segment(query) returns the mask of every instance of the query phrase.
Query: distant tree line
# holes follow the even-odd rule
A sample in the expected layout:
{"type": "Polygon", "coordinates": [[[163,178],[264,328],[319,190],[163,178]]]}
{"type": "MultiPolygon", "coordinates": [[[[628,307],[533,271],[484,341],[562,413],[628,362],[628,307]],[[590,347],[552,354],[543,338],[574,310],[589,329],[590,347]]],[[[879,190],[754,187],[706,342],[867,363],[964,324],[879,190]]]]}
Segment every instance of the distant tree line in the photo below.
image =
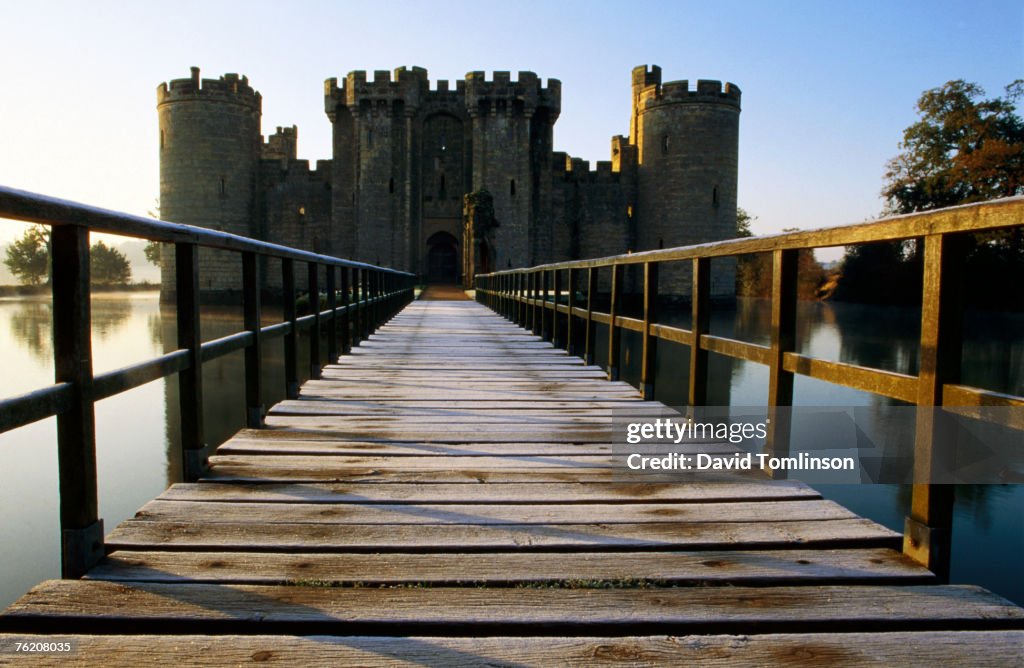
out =
{"type": "MultiPolygon", "coordinates": [[[[51,268],[50,251],[50,227],[35,224],[7,247],[4,262],[13,275],[24,285],[39,285],[49,281],[51,268]]],[[[126,256],[120,251],[107,245],[102,241],[98,241],[90,247],[90,275],[92,284],[112,286],[131,283],[131,265],[126,256]]]]}

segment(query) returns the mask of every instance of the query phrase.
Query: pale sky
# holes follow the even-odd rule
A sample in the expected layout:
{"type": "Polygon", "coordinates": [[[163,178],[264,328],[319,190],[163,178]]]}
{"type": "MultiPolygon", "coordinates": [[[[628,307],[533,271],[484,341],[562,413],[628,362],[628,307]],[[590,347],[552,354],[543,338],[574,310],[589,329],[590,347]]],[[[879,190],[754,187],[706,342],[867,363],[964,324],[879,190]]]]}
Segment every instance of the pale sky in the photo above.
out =
{"type": "MultiPolygon", "coordinates": [[[[227,72],[243,73],[263,96],[263,134],[280,125],[299,125],[299,158],[330,159],[330,125],[323,111],[322,81],[357,69],[372,70],[418,65],[427,68],[431,79],[459,79],[471,70],[528,70],[563,81],[562,114],[555,128],[555,148],[591,161],[609,159],[610,136],[628,133],[630,69],[639,64],[660,64],[664,80],[709,78],[731,81],[741,88],[739,204],[758,217],[754,232],[769,233],[788,227],[810,228],[857,222],[879,214],[884,163],[897,152],[903,129],[915,121],[915,102],[922,92],[957,77],[980,83],[991,96],[1024,73],[1024,4],[1018,1],[836,2],[829,1],[605,2],[244,2],[7,2],[0,5],[0,184],[140,214],[152,209],[158,193],[156,87],[161,81],[187,77],[192,64],[213,79],[227,72]]],[[[0,244],[21,233],[15,225],[0,222],[0,244]]]]}

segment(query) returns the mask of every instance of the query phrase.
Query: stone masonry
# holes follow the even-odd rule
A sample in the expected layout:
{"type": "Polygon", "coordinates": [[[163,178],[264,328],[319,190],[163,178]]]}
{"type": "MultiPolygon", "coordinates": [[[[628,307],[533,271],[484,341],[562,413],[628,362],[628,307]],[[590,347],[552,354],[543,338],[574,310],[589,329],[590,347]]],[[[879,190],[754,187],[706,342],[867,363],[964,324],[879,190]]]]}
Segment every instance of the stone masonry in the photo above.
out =
{"type": "MultiPolygon", "coordinates": [[[[416,67],[374,72],[372,82],[362,70],[324,82],[325,111],[333,127],[333,159],[310,162],[297,159],[297,127],[283,127],[265,139],[260,132],[261,98],[244,77],[229,73],[217,79],[200,79],[199,71],[158,87],[161,216],[168,220],[218,229],[313,251],[411,271],[427,281],[454,283],[460,280],[463,234],[463,196],[484,189],[492,195],[497,228],[492,233],[482,268],[491,270],[708,242],[735,237],[740,90],[734,84],[700,80],[693,91],[687,81],[662,82],[659,66],[640,66],[632,71],[630,133],[611,138],[611,160],[591,165],[553,149],[553,129],[560,112],[561,82],[520,71],[514,81],[509,72],[469,72],[463,81],[429,81],[426,70],[416,67]]],[[[240,260],[235,254],[202,253],[199,279],[207,301],[233,298],[240,288],[240,260]]],[[[733,295],[733,263],[712,262],[713,295],[733,295]]],[[[690,281],[687,270],[662,272],[661,283],[664,292],[686,294],[690,281]]],[[[164,300],[173,301],[173,257],[164,257],[164,300]]],[[[263,278],[269,292],[280,287],[280,272],[268,265],[263,278]]]]}

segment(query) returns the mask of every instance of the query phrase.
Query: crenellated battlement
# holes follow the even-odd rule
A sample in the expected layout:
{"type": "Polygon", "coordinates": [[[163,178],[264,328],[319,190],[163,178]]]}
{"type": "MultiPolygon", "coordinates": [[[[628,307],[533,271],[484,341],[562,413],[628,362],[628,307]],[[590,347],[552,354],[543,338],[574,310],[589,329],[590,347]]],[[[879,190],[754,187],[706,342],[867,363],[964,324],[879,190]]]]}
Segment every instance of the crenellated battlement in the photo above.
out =
{"type": "Polygon", "coordinates": [[[695,88],[691,88],[688,80],[678,80],[646,86],[640,94],[638,105],[641,110],[652,107],[669,104],[706,103],[723,104],[740,108],[741,92],[737,85],[730,83],[725,83],[715,80],[698,80],[695,88]]]}
{"type": "Polygon", "coordinates": [[[597,161],[594,169],[590,170],[590,162],[581,158],[571,156],[564,152],[552,152],[552,172],[556,179],[581,183],[609,183],[618,182],[620,177],[619,172],[615,170],[611,161],[597,161]]]}
{"type": "Polygon", "coordinates": [[[643,65],[632,68],[632,85],[635,91],[638,91],[651,86],[661,85],[662,73],[661,67],[657,65],[643,65]]]}
{"type": "Polygon", "coordinates": [[[366,70],[350,71],[344,79],[329,78],[324,83],[325,109],[330,116],[339,105],[356,108],[365,101],[376,102],[391,102],[400,101],[411,107],[416,107],[429,91],[428,71],[424,68],[415,66],[410,68],[402,66],[394,70],[394,74],[387,70],[374,70],[372,82],[368,79],[366,70]]]}
{"type": "Polygon", "coordinates": [[[487,80],[485,71],[473,71],[466,74],[465,81],[465,101],[467,109],[475,110],[483,103],[491,105],[501,101],[514,103],[504,105],[505,109],[515,109],[521,103],[523,109],[531,111],[540,107],[548,108],[557,114],[560,110],[561,96],[561,82],[557,79],[548,78],[546,87],[542,85],[541,79],[532,71],[520,71],[517,75],[517,80],[513,81],[509,71],[494,71],[491,80],[487,80]]]}
{"type": "Polygon", "coordinates": [[[262,145],[261,158],[266,159],[292,161],[296,159],[297,155],[297,126],[288,127],[277,126],[275,134],[268,136],[262,145]]]}
{"type": "Polygon", "coordinates": [[[218,79],[200,79],[200,69],[192,66],[190,79],[176,79],[160,84],[157,89],[158,106],[167,103],[192,100],[207,100],[228,102],[248,106],[257,112],[261,112],[261,95],[250,86],[247,77],[232,73],[225,74],[218,79]]]}

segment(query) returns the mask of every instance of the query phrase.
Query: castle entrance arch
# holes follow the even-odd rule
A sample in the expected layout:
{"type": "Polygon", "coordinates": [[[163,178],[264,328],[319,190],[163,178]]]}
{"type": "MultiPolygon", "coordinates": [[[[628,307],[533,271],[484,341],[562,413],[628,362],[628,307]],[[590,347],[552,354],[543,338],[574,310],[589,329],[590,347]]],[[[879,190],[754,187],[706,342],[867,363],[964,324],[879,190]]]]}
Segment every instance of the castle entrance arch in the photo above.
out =
{"type": "Polygon", "coordinates": [[[441,231],[433,234],[427,240],[427,266],[426,279],[428,283],[454,284],[458,283],[459,249],[458,240],[448,232],[441,231]]]}

